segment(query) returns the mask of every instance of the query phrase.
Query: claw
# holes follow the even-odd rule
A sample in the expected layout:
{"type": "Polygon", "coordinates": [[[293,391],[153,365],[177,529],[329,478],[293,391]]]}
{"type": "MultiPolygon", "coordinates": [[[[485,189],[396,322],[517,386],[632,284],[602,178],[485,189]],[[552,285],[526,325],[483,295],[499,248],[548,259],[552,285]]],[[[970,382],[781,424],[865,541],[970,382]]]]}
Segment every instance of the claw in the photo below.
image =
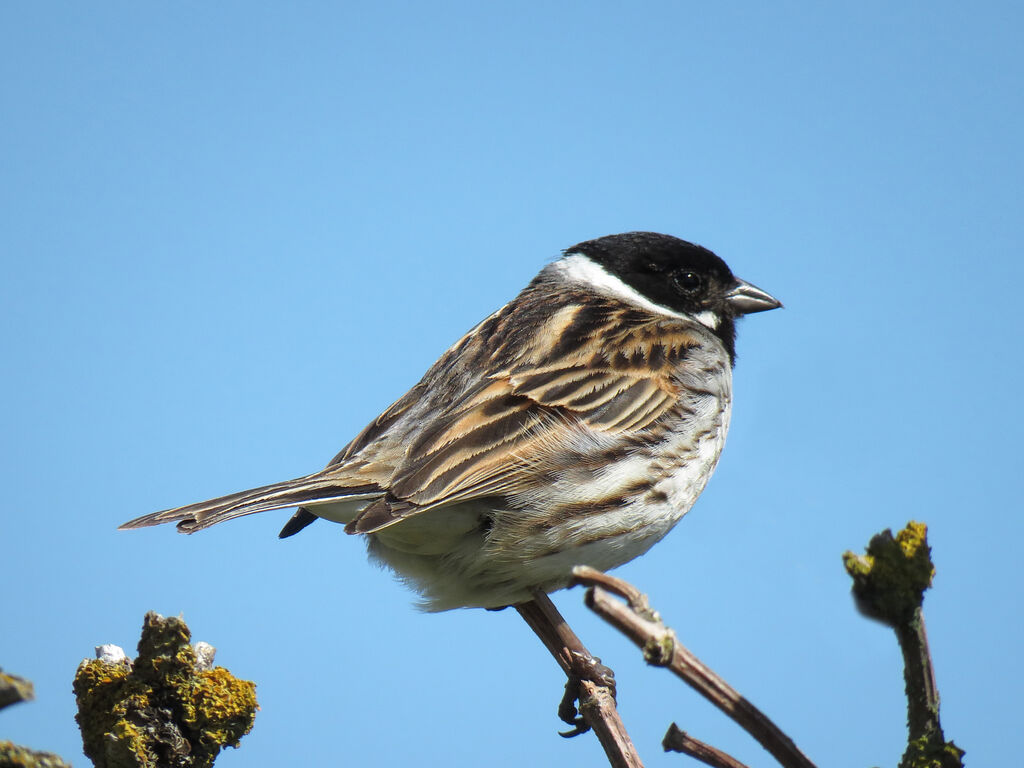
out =
{"type": "Polygon", "coordinates": [[[566,683],[563,696],[558,707],[558,715],[561,720],[573,728],[568,731],[558,731],[559,735],[565,738],[571,738],[589,731],[590,727],[580,714],[576,706],[578,695],[580,679],[574,676],[570,676],[566,683]]]}
{"type": "Polygon", "coordinates": [[[571,726],[571,730],[559,734],[567,739],[589,731],[590,727],[581,711],[595,706],[598,702],[590,699],[591,684],[610,693],[614,701],[616,693],[614,672],[589,653],[544,592],[536,589],[531,600],[514,605],[516,609],[554,657],[568,678],[563,696],[558,708],[558,714],[561,720],[571,726]],[[579,699],[582,692],[584,699],[579,699]]]}
{"type": "Polygon", "coordinates": [[[568,676],[563,695],[558,708],[558,715],[561,720],[572,727],[570,731],[558,732],[564,738],[571,738],[591,730],[576,705],[579,698],[580,682],[586,680],[609,690],[614,700],[616,693],[616,688],[614,672],[597,658],[588,653],[573,651],[573,673],[568,676]]]}
{"type": "Polygon", "coordinates": [[[582,718],[579,718],[571,731],[557,731],[558,735],[564,738],[571,738],[587,732],[591,729],[582,718]]]}

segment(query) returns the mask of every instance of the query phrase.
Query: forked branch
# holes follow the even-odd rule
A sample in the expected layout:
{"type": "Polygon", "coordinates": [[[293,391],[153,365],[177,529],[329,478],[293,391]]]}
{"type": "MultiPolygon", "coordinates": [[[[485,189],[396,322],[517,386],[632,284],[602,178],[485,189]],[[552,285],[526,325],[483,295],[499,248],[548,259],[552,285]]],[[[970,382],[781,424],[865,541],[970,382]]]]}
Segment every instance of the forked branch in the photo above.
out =
{"type": "Polygon", "coordinates": [[[613,768],[643,768],[640,758],[619,716],[616,705],[614,674],[589,652],[558,611],[547,595],[538,592],[532,601],[514,606],[548,649],[568,678],[565,695],[559,708],[559,714],[563,721],[573,726],[573,730],[561,735],[574,736],[591,729],[595,732],[613,768]],[[578,713],[575,705],[577,701],[579,705],[578,713]]]}
{"type": "MultiPolygon", "coordinates": [[[[633,641],[643,652],[645,660],[651,665],[667,667],[747,731],[785,768],[815,768],[813,764],[771,720],[680,644],[673,631],[665,626],[656,612],[651,609],[645,595],[628,583],[586,566],[578,566],[573,571],[574,583],[587,586],[586,605],[633,641]],[[625,599],[625,603],[614,598],[613,594],[625,599]]],[[[739,765],[725,754],[732,763],[717,763],[705,760],[708,765],[739,765]]],[[[686,752],[699,759],[703,759],[698,753],[686,752]]]]}

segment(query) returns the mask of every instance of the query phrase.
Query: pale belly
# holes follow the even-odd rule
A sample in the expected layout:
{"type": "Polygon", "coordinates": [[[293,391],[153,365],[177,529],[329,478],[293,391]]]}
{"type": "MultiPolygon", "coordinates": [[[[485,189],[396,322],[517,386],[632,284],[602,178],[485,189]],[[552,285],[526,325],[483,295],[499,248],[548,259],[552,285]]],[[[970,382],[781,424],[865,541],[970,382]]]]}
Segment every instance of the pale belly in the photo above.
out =
{"type": "Polygon", "coordinates": [[[641,555],[667,534],[698,499],[719,460],[728,429],[730,407],[710,403],[699,431],[673,433],[669,428],[655,455],[631,455],[593,471],[571,471],[520,498],[486,499],[430,510],[370,536],[370,555],[386,564],[423,596],[422,607],[433,612],[458,607],[500,607],[530,599],[533,590],[551,591],[567,586],[573,566],[588,565],[606,571],[641,555]],[[614,504],[590,504],[596,498],[616,499],[614,504]]]}

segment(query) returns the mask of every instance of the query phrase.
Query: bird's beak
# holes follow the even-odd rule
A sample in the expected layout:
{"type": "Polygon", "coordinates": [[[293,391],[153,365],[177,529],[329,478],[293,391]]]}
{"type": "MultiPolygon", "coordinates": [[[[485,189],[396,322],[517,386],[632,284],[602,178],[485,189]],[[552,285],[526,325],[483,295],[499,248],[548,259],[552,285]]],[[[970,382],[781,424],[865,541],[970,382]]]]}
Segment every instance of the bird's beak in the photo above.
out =
{"type": "Polygon", "coordinates": [[[783,307],[782,303],[766,292],[751,284],[737,278],[735,286],[725,294],[725,300],[733,311],[738,315],[742,315],[770,310],[783,307]]]}

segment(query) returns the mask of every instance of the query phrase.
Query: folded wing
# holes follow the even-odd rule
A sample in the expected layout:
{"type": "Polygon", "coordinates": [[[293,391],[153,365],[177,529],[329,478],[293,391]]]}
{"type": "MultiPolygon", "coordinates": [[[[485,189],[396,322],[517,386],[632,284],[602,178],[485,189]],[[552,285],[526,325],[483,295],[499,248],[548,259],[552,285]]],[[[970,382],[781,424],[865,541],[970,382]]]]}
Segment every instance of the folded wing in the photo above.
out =
{"type": "Polygon", "coordinates": [[[673,378],[678,366],[685,364],[689,350],[705,342],[685,326],[654,322],[657,328],[634,328],[627,332],[603,336],[606,340],[595,346],[582,345],[573,352],[494,374],[422,429],[388,483],[388,492],[373,502],[345,529],[351,533],[373,533],[427,509],[482,497],[515,493],[535,482],[543,467],[536,457],[553,454],[579,440],[581,432],[621,435],[640,433],[678,403],[678,388],[673,378]]]}

